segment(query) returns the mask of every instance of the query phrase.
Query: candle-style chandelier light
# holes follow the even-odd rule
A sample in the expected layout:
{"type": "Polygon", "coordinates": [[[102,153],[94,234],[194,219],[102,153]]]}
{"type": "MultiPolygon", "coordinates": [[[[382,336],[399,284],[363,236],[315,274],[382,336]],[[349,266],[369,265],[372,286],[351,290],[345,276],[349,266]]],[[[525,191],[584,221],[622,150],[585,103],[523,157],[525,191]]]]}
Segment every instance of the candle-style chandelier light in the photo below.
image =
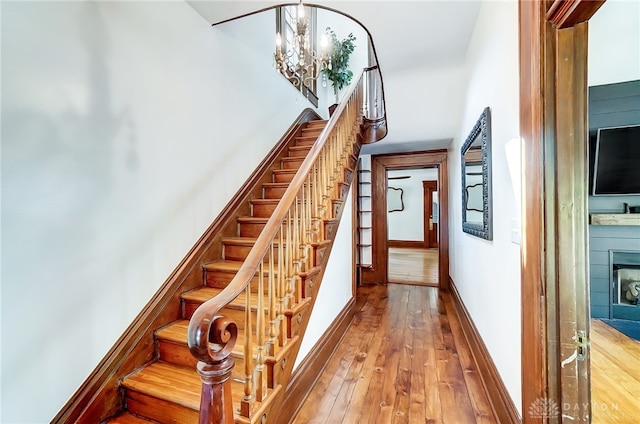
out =
{"type": "MultiPolygon", "coordinates": [[[[321,38],[321,49],[320,54],[313,50],[310,39],[309,28],[309,21],[305,16],[305,7],[301,0],[297,8],[297,16],[293,19],[293,26],[294,32],[291,39],[289,39],[285,49],[283,49],[283,40],[280,31],[276,35],[276,52],[274,55],[276,69],[279,71],[297,87],[302,93],[305,86],[307,90],[313,88],[313,82],[319,77],[322,70],[331,67],[330,55],[328,51],[328,41],[327,36],[323,34],[321,38]]],[[[323,86],[326,86],[326,77],[323,77],[323,86]]]]}

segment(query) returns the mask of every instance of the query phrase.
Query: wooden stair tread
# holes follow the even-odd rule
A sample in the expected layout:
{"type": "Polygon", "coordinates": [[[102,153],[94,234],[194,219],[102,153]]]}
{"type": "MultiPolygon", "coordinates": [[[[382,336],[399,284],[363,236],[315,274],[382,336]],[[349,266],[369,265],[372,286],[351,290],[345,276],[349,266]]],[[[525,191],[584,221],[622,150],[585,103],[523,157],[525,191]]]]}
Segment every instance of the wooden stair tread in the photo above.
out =
{"type": "Polygon", "coordinates": [[[261,184],[264,187],[270,187],[285,188],[289,186],[291,184],[287,182],[266,182],[261,184]]]}
{"type": "Polygon", "coordinates": [[[295,144],[296,142],[296,146],[304,146],[310,148],[314,145],[317,140],[317,136],[311,136],[307,137],[296,137],[295,144]]]}
{"type": "MultiPolygon", "coordinates": [[[[202,385],[200,377],[195,369],[170,364],[158,361],[149,364],[134,374],[125,379],[122,384],[126,389],[135,391],[197,411],[199,410],[202,385]]],[[[243,384],[231,379],[231,386],[232,398],[237,401],[244,396],[243,384]]],[[[262,402],[256,402],[256,409],[258,409],[262,402]]]]}
{"type": "Polygon", "coordinates": [[[257,199],[252,199],[251,202],[253,204],[277,204],[279,203],[281,199],[269,198],[263,199],[265,198],[255,198],[257,199]]]}
{"type": "Polygon", "coordinates": [[[305,145],[303,146],[293,146],[289,147],[289,150],[298,151],[308,151],[312,148],[311,147],[310,145],[305,145]]]}
{"type": "Polygon", "coordinates": [[[161,362],[153,362],[127,378],[122,383],[126,389],[137,391],[154,397],[160,399],[178,404],[193,410],[199,410],[201,386],[201,380],[195,369],[177,366],[161,362]]]}
{"type": "Polygon", "coordinates": [[[127,413],[122,413],[117,416],[112,418],[107,421],[107,423],[114,424],[145,424],[156,423],[156,421],[152,421],[138,417],[134,415],[127,413]]]}
{"type": "Polygon", "coordinates": [[[294,174],[298,172],[298,170],[296,169],[275,169],[271,172],[276,173],[283,173],[294,174]]]}
{"type": "Polygon", "coordinates": [[[240,268],[243,263],[242,261],[220,260],[209,262],[202,265],[205,270],[212,271],[237,272],[240,268]]]}
{"type": "Polygon", "coordinates": [[[156,338],[160,340],[168,341],[180,344],[187,344],[187,335],[189,320],[178,320],[166,326],[155,332],[156,338]]]}
{"type": "MultiPolygon", "coordinates": [[[[224,260],[219,260],[217,261],[209,262],[202,265],[202,266],[206,271],[215,272],[237,273],[242,265],[243,265],[244,261],[224,260]]],[[[266,268],[264,271],[264,275],[267,276],[269,271],[266,268]]],[[[275,271],[273,275],[277,275],[277,271],[275,271]]],[[[256,276],[258,273],[256,270],[256,276]]],[[[265,283],[266,286],[266,280],[265,283]]]]}
{"type": "Polygon", "coordinates": [[[239,222],[250,223],[265,223],[267,222],[269,218],[262,217],[242,216],[237,218],[238,223],[239,222]]]}
{"type": "Polygon", "coordinates": [[[254,245],[257,239],[258,238],[248,237],[224,237],[222,240],[223,243],[229,245],[233,245],[252,246],[254,245]]]}
{"type": "MultiPolygon", "coordinates": [[[[203,287],[181,294],[182,299],[190,301],[203,303],[219,294],[223,289],[219,288],[203,287]]],[[[245,306],[245,297],[246,295],[243,291],[237,298],[227,305],[227,307],[244,310],[245,306]]],[[[251,305],[257,305],[258,301],[258,293],[251,292],[251,305]]],[[[262,302],[266,303],[266,295],[262,302]]]]}

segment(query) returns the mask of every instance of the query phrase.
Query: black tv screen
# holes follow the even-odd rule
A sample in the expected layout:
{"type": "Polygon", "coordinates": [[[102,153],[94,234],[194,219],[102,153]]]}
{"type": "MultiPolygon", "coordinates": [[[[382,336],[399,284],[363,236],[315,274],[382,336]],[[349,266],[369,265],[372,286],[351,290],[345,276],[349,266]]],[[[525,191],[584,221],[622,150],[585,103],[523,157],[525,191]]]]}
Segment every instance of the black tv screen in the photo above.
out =
{"type": "Polygon", "coordinates": [[[595,154],[593,177],[593,195],[640,195],[640,125],[623,127],[603,128],[598,129],[595,154]]]}

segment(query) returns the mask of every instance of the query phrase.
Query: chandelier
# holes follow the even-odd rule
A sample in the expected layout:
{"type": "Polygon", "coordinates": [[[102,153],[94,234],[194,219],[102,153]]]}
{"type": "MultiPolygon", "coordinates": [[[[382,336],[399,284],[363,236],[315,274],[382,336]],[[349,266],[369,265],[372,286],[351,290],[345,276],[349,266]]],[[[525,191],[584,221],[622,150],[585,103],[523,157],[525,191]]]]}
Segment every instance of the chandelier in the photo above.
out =
{"type": "MultiPolygon", "coordinates": [[[[323,69],[330,68],[331,64],[330,55],[328,51],[328,38],[324,33],[321,39],[321,50],[320,54],[313,50],[310,39],[309,30],[309,22],[305,15],[305,7],[301,0],[297,8],[297,15],[293,21],[292,27],[294,31],[292,38],[288,40],[287,46],[283,50],[283,39],[279,31],[276,35],[276,52],[274,55],[276,69],[280,72],[288,79],[302,92],[304,87],[311,89],[315,80],[319,77],[323,69]]],[[[326,76],[323,75],[323,86],[326,86],[326,76]]]]}

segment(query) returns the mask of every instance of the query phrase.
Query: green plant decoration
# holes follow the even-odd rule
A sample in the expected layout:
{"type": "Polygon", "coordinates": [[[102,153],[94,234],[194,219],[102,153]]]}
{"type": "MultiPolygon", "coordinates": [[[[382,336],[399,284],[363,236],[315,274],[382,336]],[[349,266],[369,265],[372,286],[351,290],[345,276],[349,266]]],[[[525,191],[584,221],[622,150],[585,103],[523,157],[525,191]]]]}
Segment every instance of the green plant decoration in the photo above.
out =
{"type": "Polygon", "coordinates": [[[330,66],[321,70],[324,75],[332,84],[337,104],[339,100],[338,95],[340,90],[349,85],[353,76],[353,72],[348,69],[349,59],[355,48],[354,42],[357,38],[351,33],[344,39],[340,41],[333,30],[327,26],[326,33],[329,39],[330,53],[330,66]]]}

